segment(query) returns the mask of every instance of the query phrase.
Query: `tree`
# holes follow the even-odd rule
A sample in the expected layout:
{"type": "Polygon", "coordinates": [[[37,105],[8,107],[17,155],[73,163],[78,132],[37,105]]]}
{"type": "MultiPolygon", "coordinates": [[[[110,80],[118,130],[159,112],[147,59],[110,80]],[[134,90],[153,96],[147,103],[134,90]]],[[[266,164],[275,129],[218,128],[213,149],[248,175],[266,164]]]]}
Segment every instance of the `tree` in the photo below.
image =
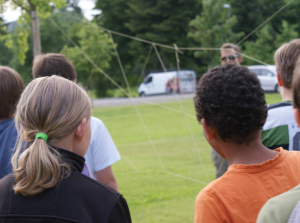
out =
{"type": "MultiPolygon", "coordinates": [[[[128,7],[128,0],[97,0],[94,8],[101,10],[101,14],[96,15],[94,19],[97,24],[108,29],[129,35],[135,35],[124,25],[127,19],[127,15],[125,12],[128,7]]],[[[122,36],[114,35],[114,39],[115,43],[119,46],[118,51],[120,57],[124,65],[125,73],[129,73],[131,70],[134,58],[127,52],[130,50],[129,44],[131,40],[122,36]]],[[[116,81],[120,83],[120,84],[124,82],[120,70],[119,65],[117,60],[112,60],[110,68],[106,69],[109,74],[120,74],[116,81]]]]}
{"type": "Polygon", "coordinates": [[[278,48],[284,43],[299,37],[299,33],[297,32],[298,24],[293,25],[289,24],[286,20],[282,20],[282,28],[279,29],[279,35],[278,33],[275,41],[275,45],[276,49],[278,48]]]}
{"type": "Polygon", "coordinates": [[[4,26],[3,24],[3,20],[0,16],[0,53],[1,51],[0,58],[0,65],[7,65],[9,62],[12,56],[12,54],[10,50],[13,44],[13,42],[11,38],[11,35],[7,33],[5,24],[4,26]]]}
{"type": "MultiPolygon", "coordinates": [[[[248,41],[244,43],[244,49],[245,54],[249,55],[261,61],[270,64],[274,64],[274,59],[273,61],[275,51],[284,43],[299,37],[299,35],[297,31],[298,25],[290,25],[286,20],[282,20],[281,28],[277,29],[280,31],[277,33],[271,23],[266,24],[261,30],[257,31],[255,35],[256,39],[255,41],[248,41]]],[[[258,64],[258,63],[251,60],[245,60],[245,64],[249,65],[258,64]]]]}
{"type": "MultiPolygon", "coordinates": [[[[8,57],[8,61],[0,58],[0,63],[11,67],[18,71],[22,77],[25,83],[29,82],[32,78],[31,71],[32,69],[33,53],[30,29],[30,24],[26,23],[16,26],[15,30],[14,30],[9,33],[11,37],[12,47],[8,50],[12,56],[8,57]],[[20,31],[25,30],[29,35],[29,37],[26,36],[20,40],[25,42],[21,48],[18,42],[20,39],[20,31]],[[21,53],[19,51],[24,49],[24,45],[28,46],[26,52],[21,53]],[[24,55],[23,59],[23,63],[20,63],[20,59],[17,57],[24,55]]],[[[41,39],[41,43],[43,47],[43,52],[46,53],[51,52],[55,53],[59,53],[65,45],[72,45],[59,30],[46,18],[41,18],[40,21],[41,39]]],[[[75,10],[73,11],[68,11],[64,8],[62,8],[58,11],[54,12],[51,16],[53,21],[55,21],[76,43],[79,39],[74,35],[79,31],[81,27],[76,28],[73,24],[78,24],[77,20],[74,20],[73,17],[78,19],[82,19],[83,15],[75,10]]]]}
{"type": "MultiPolygon", "coordinates": [[[[96,17],[98,24],[106,28],[133,36],[151,41],[170,45],[177,44],[177,46],[193,46],[194,42],[186,36],[189,21],[201,10],[201,0],[167,0],[161,1],[157,0],[153,1],[126,0],[98,0],[96,3],[96,8],[101,9],[102,13],[96,17]]],[[[151,46],[149,44],[114,35],[115,42],[118,44],[118,51],[126,72],[129,78],[135,76],[135,83],[137,83],[138,75],[140,75],[151,46]]],[[[182,68],[198,70],[201,65],[201,60],[194,58],[192,52],[184,52],[184,55],[180,54],[181,66],[182,68]]],[[[176,69],[176,62],[174,50],[157,47],[167,68],[176,69]]],[[[154,50],[151,54],[146,68],[147,72],[155,70],[163,70],[154,50]]],[[[109,73],[121,73],[116,60],[113,60],[109,73]]],[[[118,77],[120,81],[122,76],[118,77]]]]}
{"type": "MultiPolygon", "coordinates": [[[[83,52],[85,52],[97,65],[103,69],[110,67],[110,61],[114,55],[112,41],[107,33],[90,25],[81,25],[81,28],[76,34],[78,38],[78,43],[83,52]]],[[[78,81],[84,83],[87,85],[94,83],[96,84],[96,90],[97,96],[105,96],[108,88],[111,87],[111,83],[87,60],[76,47],[70,47],[66,45],[62,49],[61,53],[67,56],[72,62],[75,66],[77,71],[78,77],[78,81]]],[[[77,26],[79,24],[74,24],[77,26]]]]}
{"type": "MultiPolygon", "coordinates": [[[[276,38],[276,34],[275,31],[270,24],[266,24],[263,28],[256,33],[257,39],[254,41],[249,41],[245,42],[244,46],[245,48],[244,53],[256,59],[264,62],[269,64],[273,64],[273,54],[276,47],[275,48],[274,39],[276,38]]],[[[250,60],[245,59],[243,64],[250,65],[257,64],[257,62],[250,60]]]]}
{"type": "MultiPolygon", "coordinates": [[[[248,1],[232,0],[228,0],[228,3],[230,3],[233,14],[236,15],[238,21],[233,28],[233,32],[244,32],[245,35],[247,35],[271,16],[287,3],[291,0],[254,0],[248,1]]],[[[282,20],[288,21],[286,22],[292,25],[297,24],[300,19],[299,11],[300,9],[300,1],[294,1],[274,17],[270,21],[273,29],[278,33],[280,33],[280,29],[282,26],[282,20]]],[[[256,40],[257,36],[252,34],[246,41],[252,41],[256,40]]],[[[299,25],[296,29],[297,33],[300,33],[300,28],[299,25]]],[[[240,40],[245,36],[242,36],[240,40]]]]}
{"type": "MultiPolygon", "coordinates": [[[[224,42],[233,42],[237,40],[243,33],[232,33],[231,28],[237,23],[237,19],[234,15],[228,18],[228,12],[223,6],[226,2],[223,0],[203,0],[203,9],[199,16],[197,14],[196,18],[189,23],[191,30],[188,34],[188,37],[192,38],[196,41],[200,43],[201,47],[210,48],[220,48],[224,42]]],[[[212,50],[212,51],[195,51],[195,57],[200,57],[204,59],[209,62],[209,66],[212,67],[220,63],[220,61],[215,59],[219,56],[219,51],[212,50]]]]}
{"type": "MultiPolygon", "coordinates": [[[[186,36],[189,29],[188,25],[191,19],[193,19],[201,9],[201,1],[195,0],[184,0],[146,1],[132,0],[128,2],[129,9],[126,10],[127,18],[125,25],[134,35],[136,37],[148,40],[155,42],[173,46],[175,44],[180,47],[181,46],[186,47],[193,46],[194,42],[186,36]]],[[[142,68],[149,50],[149,46],[143,43],[133,40],[130,42],[130,54],[135,57],[135,60],[139,62],[139,67],[142,68]]],[[[162,47],[157,47],[166,68],[173,69],[177,69],[177,67],[174,50],[167,49],[162,47]]],[[[201,62],[196,60],[192,57],[186,57],[191,54],[185,51],[185,55],[180,55],[181,65],[182,69],[193,69],[198,67],[201,62]]],[[[149,60],[148,65],[149,68],[155,70],[163,70],[155,52],[153,53],[149,60]]]]}
{"type": "MultiPolygon", "coordinates": [[[[41,49],[40,30],[39,23],[39,17],[44,18],[48,17],[51,13],[51,7],[49,1],[41,0],[10,0],[12,1],[4,0],[0,0],[0,12],[6,9],[8,3],[11,3],[15,7],[21,7],[22,11],[22,14],[19,19],[19,23],[23,23],[30,22],[31,26],[31,32],[33,51],[34,56],[41,54],[42,50],[41,49]]],[[[26,53],[28,49],[27,41],[23,41],[28,37],[28,30],[20,28],[19,36],[20,48],[20,55],[21,53],[20,60],[21,64],[24,63],[25,57],[24,59],[26,53]]],[[[51,0],[51,4],[56,6],[57,8],[61,7],[65,5],[65,0],[51,0]]]]}

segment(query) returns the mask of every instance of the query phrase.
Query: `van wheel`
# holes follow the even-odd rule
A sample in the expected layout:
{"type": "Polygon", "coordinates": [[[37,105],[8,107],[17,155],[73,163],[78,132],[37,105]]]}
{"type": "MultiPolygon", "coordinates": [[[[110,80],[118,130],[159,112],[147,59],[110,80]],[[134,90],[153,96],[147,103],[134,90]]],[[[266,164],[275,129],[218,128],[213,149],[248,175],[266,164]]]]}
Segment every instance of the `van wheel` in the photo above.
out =
{"type": "Polygon", "coordinates": [[[274,90],[276,93],[280,93],[280,91],[277,83],[274,90]]]}
{"type": "Polygon", "coordinates": [[[145,97],[147,95],[143,92],[142,91],[139,95],[141,96],[139,97],[145,97]]]}

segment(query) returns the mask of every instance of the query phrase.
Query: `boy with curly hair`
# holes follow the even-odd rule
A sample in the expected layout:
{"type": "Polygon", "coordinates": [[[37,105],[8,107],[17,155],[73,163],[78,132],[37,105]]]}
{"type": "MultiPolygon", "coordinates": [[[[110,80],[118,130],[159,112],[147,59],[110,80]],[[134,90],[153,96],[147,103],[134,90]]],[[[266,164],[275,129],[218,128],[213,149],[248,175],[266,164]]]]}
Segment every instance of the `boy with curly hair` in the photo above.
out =
{"type": "Polygon", "coordinates": [[[230,166],[225,174],[212,182],[202,190],[197,197],[195,207],[195,222],[234,222],[238,223],[243,222],[255,222],[260,209],[269,198],[276,196],[294,187],[300,183],[300,152],[289,152],[281,148],[270,150],[263,145],[260,138],[260,131],[264,123],[267,116],[267,109],[263,91],[256,76],[243,66],[232,64],[228,64],[213,68],[203,75],[198,84],[196,94],[194,99],[197,116],[198,121],[202,124],[203,133],[206,139],[219,155],[228,160],[230,166]]]}

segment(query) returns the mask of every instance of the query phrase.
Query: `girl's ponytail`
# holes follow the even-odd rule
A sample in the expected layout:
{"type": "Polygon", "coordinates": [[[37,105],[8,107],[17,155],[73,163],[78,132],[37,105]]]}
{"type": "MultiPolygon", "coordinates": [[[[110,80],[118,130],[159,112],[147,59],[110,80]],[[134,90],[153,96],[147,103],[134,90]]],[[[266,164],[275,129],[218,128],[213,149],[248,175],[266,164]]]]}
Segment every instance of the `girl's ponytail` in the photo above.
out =
{"type": "Polygon", "coordinates": [[[19,193],[25,196],[38,194],[42,192],[46,189],[54,186],[62,179],[70,174],[70,169],[69,165],[63,162],[58,151],[52,148],[51,144],[58,141],[76,130],[77,127],[83,118],[89,119],[91,115],[91,108],[89,99],[85,91],[74,83],[66,79],[56,76],[37,78],[27,86],[22,94],[19,102],[17,106],[16,123],[20,123],[21,129],[17,148],[12,158],[12,164],[16,183],[13,188],[15,193],[19,193]],[[28,140],[28,148],[24,148],[23,138],[28,140]]]}
{"type": "Polygon", "coordinates": [[[18,168],[14,169],[16,183],[13,188],[16,193],[19,193],[25,196],[38,194],[42,192],[46,189],[55,186],[62,176],[61,171],[69,168],[63,168],[64,164],[61,163],[60,158],[57,152],[47,145],[47,142],[43,139],[36,139],[20,156],[18,160],[18,168]]]}

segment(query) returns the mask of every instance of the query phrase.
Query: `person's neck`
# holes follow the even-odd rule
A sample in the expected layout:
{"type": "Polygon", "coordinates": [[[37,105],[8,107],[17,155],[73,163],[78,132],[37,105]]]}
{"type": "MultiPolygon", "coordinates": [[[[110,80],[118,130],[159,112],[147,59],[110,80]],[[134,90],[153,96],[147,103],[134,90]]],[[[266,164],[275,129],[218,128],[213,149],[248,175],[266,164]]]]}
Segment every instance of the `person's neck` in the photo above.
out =
{"type": "Polygon", "coordinates": [[[69,136],[66,136],[62,139],[58,141],[51,143],[51,145],[57,147],[73,152],[73,140],[72,135],[67,135],[69,136]]]}
{"type": "Polygon", "coordinates": [[[225,143],[222,147],[222,151],[228,161],[230,165],[240,164],[249,165],[260,164],[266,161],[274,158],[278,153],[278,152],[269,149],[264,146],[263,145],[259,137],[255,140],[252,141],[248,144],[242,143],[244,144],[228,143],[230,142],[225,143]]]}
{"type": "Polygon", "coordinates": [[[292,101],[293,99],[293,94],[291,89],[288,89],[284,87],[281,87],[280,92],[282,99],[282,101],[292,101]]]}

